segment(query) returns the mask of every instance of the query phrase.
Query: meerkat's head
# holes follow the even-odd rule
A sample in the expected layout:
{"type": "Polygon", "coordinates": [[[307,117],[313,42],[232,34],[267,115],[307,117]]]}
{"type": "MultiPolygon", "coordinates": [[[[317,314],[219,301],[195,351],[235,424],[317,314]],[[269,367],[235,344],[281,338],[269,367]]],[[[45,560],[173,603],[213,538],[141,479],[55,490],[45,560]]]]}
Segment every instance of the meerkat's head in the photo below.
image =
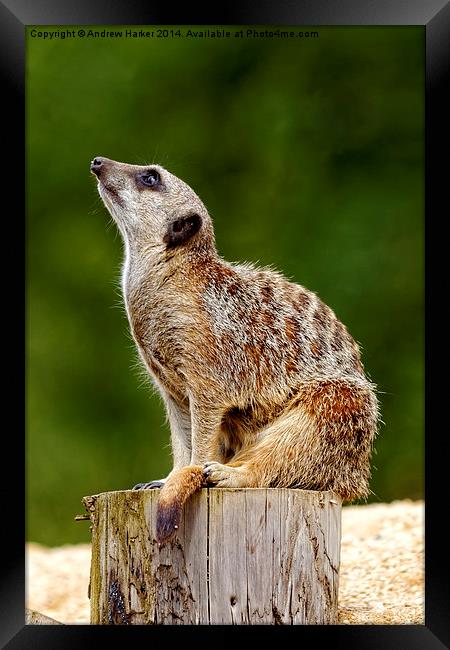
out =
{"type": "Polygon", "coordinates": [[[91,163],[91,172],[97,176],[99,193],[104,203],[117,225],[124,239],[131,245],[135,243],[153,248],[171,249],[193,247],[207,248],[214,245],[214,236],[211,218],[201,200],[188,185],[159,165],[154,164],[142,166],[117,162],[104,157],[95,157],[91,163]]]}

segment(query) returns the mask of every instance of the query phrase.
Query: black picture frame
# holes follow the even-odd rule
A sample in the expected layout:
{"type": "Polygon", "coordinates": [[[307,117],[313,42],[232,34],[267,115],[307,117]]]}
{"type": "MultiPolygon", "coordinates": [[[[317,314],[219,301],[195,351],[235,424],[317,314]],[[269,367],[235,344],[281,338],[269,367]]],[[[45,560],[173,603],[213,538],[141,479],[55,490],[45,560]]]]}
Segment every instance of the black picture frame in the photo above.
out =
{"type": "Polygon", "coordinates": [[[223,627],[219,635],[214,628],[156,627],[119,628],[90,626],[25,626],[25,564],[24,557],[25,451],[24,420],[16,416],[24,410],[25,374],[16,356],[24,340],[26,317],[22,318],[22,288],[26,286],[25,252],[18,242],[24,241],[25,225],[24,173],[25,169],[24,93],[25,85],[25,27],[29,25],[146,24],[232,25],[237,24],[274,25],[422,25],[425,33],[426,81],[424,96],[426,115],[425,145],[426,327],[426,559],[425,626],[303,626],[266,631],[270,635],[293,635],[295,641],[329,642],[336,648],[386,648],[431,650],[450,646],[450,580],[447,556],[448,541],[444,531],[447,507],[444,463],[449,462],[441,448],[448,434],[448,424],[441,424],[439,414],[445,409],[448,391],[444,380],[437,380],[447,352],[445,311],[446,279],[445,266],[447,247],[441,232],[442,225],[450,216],[448,185],[449,115],[445,100],[446,74],[450,68],[450,4],[445,0],[319,0],[239,1],[199,7],[190,3],[176,9],[147,1],[80,0],[71,3],[58,0],[7,0],[0,3],[1,56],[3,121],[3,159],[5,171],[2,177],[4,259],[15,241],[18,253],[4,267],[3,296],[7,334],[4,349],[11,354],[11,362],[3,365],[10,395],[5,404],[17,404],[12,422],[3,432],[3,461],[14,470],[14,481],[3,481],[6,513],[2,536],[7,546],[2,556],[0,616],[0,644],[10,649],[92,647],[109,642],[183,642],[185,638],[195,641],[191,634],[204,634],[216,646],[224,645],[255,631],[242,627],[223,627]],[[442,164],[438,153],[442,151],[446,156],[442,164]]]}

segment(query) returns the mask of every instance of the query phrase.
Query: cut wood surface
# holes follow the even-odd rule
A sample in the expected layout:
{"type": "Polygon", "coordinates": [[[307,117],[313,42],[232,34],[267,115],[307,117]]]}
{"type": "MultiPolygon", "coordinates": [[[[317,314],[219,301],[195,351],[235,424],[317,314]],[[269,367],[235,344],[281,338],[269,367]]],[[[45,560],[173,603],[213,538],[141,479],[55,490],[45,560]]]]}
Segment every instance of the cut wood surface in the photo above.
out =
{"type": "Polygon", "coordinates": [[[337,606],[340,542],[341,507],[339,498],[332,493],[285,489],[203,489],[186,504],[181,525],[173,541],[159,549],[155,537],[155,526],[158,491],[126,491],[105,493],[83,499],[92,519],[91,624],[333,624],[337,622],[337,606]]]}
{"type": "MultiPolygon", "coordinates": [[[[342,510],[341,560],[339,582],[338,624],[424,625],[424,502],[407,500],[365,505],[345,506],[342,510]]],[[[91,543],[68,544],[52,548],[35,542],[27,542],[26,547],[26,586],[27,606],[66,624],[87,624],[90,620],[90,602],[88,598],[88,589],[91,558],[91,543]]],[[[85,527],[86,540],[90,539],[89,523],[74,523],[74,527],[85,527]]]]}

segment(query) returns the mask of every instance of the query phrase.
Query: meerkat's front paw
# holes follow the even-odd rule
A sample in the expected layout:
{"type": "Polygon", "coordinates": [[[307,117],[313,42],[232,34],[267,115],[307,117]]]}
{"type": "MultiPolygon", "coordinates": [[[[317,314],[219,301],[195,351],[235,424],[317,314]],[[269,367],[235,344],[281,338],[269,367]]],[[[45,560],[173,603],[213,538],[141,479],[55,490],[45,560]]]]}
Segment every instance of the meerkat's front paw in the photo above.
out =
{"type": "Polygon", "coordinates": [[[165,479],[160,479],[162,480],[154,480],[150,482],[144,483],[139,483],[135,485],[132,489],[134,490],[138,490],[155,489],[160,488],[164,485],[165,481],[165,479]]]}
{"type": "Polygon", "coordinates": [[[203,472],[208,484],[218,487],[244,487],[248,486],[248,483],[245,469],[240,467],[233,467],[213,461],[203,464],[203,472]]]}

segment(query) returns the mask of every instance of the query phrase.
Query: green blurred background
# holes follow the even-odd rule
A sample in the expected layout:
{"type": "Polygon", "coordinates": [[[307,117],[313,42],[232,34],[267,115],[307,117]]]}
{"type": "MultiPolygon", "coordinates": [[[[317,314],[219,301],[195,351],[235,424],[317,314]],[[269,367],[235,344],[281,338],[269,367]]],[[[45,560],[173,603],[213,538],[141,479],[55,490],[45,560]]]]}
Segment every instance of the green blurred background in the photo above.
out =
{"type": "Polygon", "coordinates": [[[139,164],[158,162],[190,184],[205,202],[214,219],[219,252],[230,261],[249,260],[272,265],[315,292],[331,306],[362,346],[365,367],[379,389],[383,420],[376,446],[372,483],[373,501],[423,497],[423,308],[424,29],[416,28],[318,28],[318,39],[87,39],[45,40],[27,37],[27,539],[51,545],[90,540],[89,524],[74,522],[74,515],[83,512],[81,496],[130,487],[135,483],[165,476],[171,467],[168,429],[160,399],[143,380],[121,302],[119,280],[122,251],[121,240],[97,194],[95,180],[89,173],[89,162],[96,154],[139,164]]]}

